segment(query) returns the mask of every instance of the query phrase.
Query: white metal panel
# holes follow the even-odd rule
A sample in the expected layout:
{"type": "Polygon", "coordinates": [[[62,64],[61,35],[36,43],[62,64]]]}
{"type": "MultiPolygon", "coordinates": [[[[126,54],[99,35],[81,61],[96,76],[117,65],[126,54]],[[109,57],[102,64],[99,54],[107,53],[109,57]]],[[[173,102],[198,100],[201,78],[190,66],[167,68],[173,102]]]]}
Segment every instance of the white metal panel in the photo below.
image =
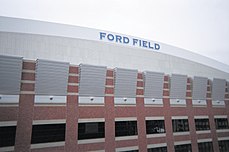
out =
{"type": "MultiPolygon", "coordinates": [[[[211,79],[215,77],[229,80],[229,72],[224,72],[219,69],[192,61],[189,59],[195,59],[195,57],[199,57],[199,55],[194,55],[196,56],[192,58],[190,54],[188,60],[171,55],[165,54],[158,52],[146,50],[138,48],[134,48],[118,45],[95,41],[86,40],[75,38],[75,39],[66,37],[52,36],[43,35],[34,33],[32,34],[19,33],[5,32],[0,32],[0,54],[13,55],[23,56],[24,58],[35,59],[40,58],[50,60],[55,60],[67,62],[78,65],[78,64],[82,63],[101,66],[106,66],[110,68],[121,67],[119,68],[136,69],[140,71],[151,71],[162,72],[168,74],[176,73],[191,76],[197,76],[207,77],[211,79]]],[[[188,50],[183,50],[176,47],[168,46],[162,46],[161,48],[171,51],[171,50],[180,51],[180,54],[184,54],[188,50]]],[[[216,64],[214,60],[209,59],[210,63],[216,64]]],[[[62,32],[65,33],[65,29],[63,29],[62,32]]],[[[16,27],[14,23],[13,27],[16,27]]],[[[226,67],[225,65],[221,67],[226,67]]]]}
{"type": "MultiPolygon", "coordinates": [[[[93,29],[61,24],[31,20],[14,18],[4,17],[0,16],[0,22],[5,23],[0,25],[0,31],[8,32],[12,32],[32,34],[53,36],[60,37],[65,37],[72,38],[81,39],[89,41],[95,41],[96,43],[101,42],[99,34],[102,30],[93,29]]],[[[152,53],[153,51],[138,45],[133,46],[132,44],[127,44],[111,42],[107,40],[104,42],[123,47],[128,46],[131,50],[135,49],[136,50],[140,49],[139,56],[144,53],[144,57],[136,58],[138,62],[128,60],[129,62],[129,66],[132,64],[133,68],[137,68],[141,70],[150,70],[148,69],[144,69],[136,67],[133,63],[141,63],[142,65],[153,66],[150,64],[143,64],[145,59],[147,56],[147,54],[151,54],[149,57],[152,64],[155,59],[151,58],[156,54],[164,54],[167,56],[175,56],[179,58],[183,58],[185,60],[191,60],[194,62],[199,63],[198,66],[193,66],[197,70],[202,74],[206,74],[202,76],[209,76],[205,71],[201,71],[201,65],[207,65],[206,68],[210,66],[213,69],[218,69],[227,73],[229,73],[229,66],[225,64],[219,62],[203,56],[189,51],[161,43],[159,43],[161,46],[160,53],[155,51],[155,53],[155,54],[152,53]]],[[[116,33],[112,32],[106,32],[115,35],[119,35],[128,37],[131,39],[135,38],[143,40],[142,38],[135,37],[116,33]]],[[[74,51],[76,50],[73,49],[71,54],[75,53],[76,54],[68,57],[72,60],[78,61],[74,57],[80,55],[74,51]]],[[[188,71],[194,70],[194,69],[186,67],[182,63],[179,68],[188,71]]],[[[171,67],[178,67],[173,65],[176,64],[180,65],[180,62],[174,62],[174,64],[170,67],[171,71],[177,73],[176,69],[171,69],[171,67]]],[[[106,50],[112,57],[116,53],[120,55],[117,49],[112,53],[106,50]]],[[[26,58],[34,58],[34,56],[29,56],[32,54],[26,52],[26,58]]],[[[124,58],[129,57],[134,55],[133,50],[124,58]]],[[[52,54],[61,59],[63,57],[56,53],[52,54]]],[[[209,74],[214,75],[218,74],[209,72],[209,74]]],[[[89,58],[93,60],[94,56],[91,57],[87,56],[89,58]]],[[[159,66],[161,64],[155,64],[155,67],[159,66]]],[[[100,54],[105,58],[106,58],[103,53],[100,54]]],[[[19,47],[24,47],[27,45],[22,45],[19,47]]],[[[51,46],[44,43],[43,45],[51,46]]],[[[91,50],[95,51],[92,46],[91,50]]],[[[54,52],[57,50],[50,49],[54,52]]],[[[30,51],[33,49],[29,49],[28,52],[30,51]]],[[[145,41],[151,41],[150,39],[145,41]]],[[[101,51],[100,47],[98,51],[101,51]]],[[[131,67],[123,67],[125,68],[129,68],[131,67]]],[[[44,49],[48,52],[49,50],[44,49]]],[[[161,60],[164,62],[165,60],[161,60]]],[[[10,50],[13,51],[13,49],[10,50]]],[[[35,53],[35,51],[32,52],[35,53]]],[[[84,51],[86,50],[81,50],[84,51]]],[[[47,57],[47,52],[46,55],[47,57]]],[[[94,64],[97,65],[99,64],[94,64]]],[[[121,67],[123,66],[118,66],[121,67]]]]}
{"type": "Polygon", "coordinates": [[[170,87],[170,98],[175,99],[184,99],[186,98],[186,94],[187,80],[187,76],[185,75],[172,74],[170,84],[171,82],[170,87]]]}
{"type": "Polygon", "coordinates": [[[146,71],[145,73],[144,71],[144,97],[151,98],[157,98],[162,99],[163,95],[163,87],[164,79],[164,75],[163,73],[153,72],[146,71]]]}
{"type": "Polygon", "coordinates": [[[125,98],[129,97],[130,98],[134,98],[136,95],[137,79],[137,75],[138,71],[137,70],[133,70],[127,69],[116,68],[115,71],[115,88],[114,93],[115,97],[121,97],[119,98],[125,97],[125,98]]]}
{"type": "Polygon", "coordinates": [[[22,57],[5,56],[0,54],[0,94],[17,95],[20,93],[21,72],[22,70],[22,57]]]}
{"type": "Polygon", "coordinates": [[[194,77],[192,85],[193,87],[192,92],[193,90],[192,95],[192,99],[195,100],[206,100],[207,87],[207,83],[208,79],[203,77],[194,77]]]}
{"type": "Polygon", "coordinates": [[[69,72],[69,63],[63,62],[52,61],[40,59],[37,60],[36,69],[36,74],[35,89],[35,93],[38,95],[67,95],[68,74],[69,72]]]}
{"type": "Polygon", "coordinates": [[[106,73],[107,68],[103,66],[95,66],[91,65],[81,64],[80,67],[80,76],[79,91],[79,95],[82,96],[104,96],[105,92],[106,73]]]}
{"type": "Polygon", "coordinates": [[[219,100],[220,101],[224,101],[225,93],[226,80],[224,79],[222,79],[214,78],[212,84],[212,100],[215,101],[219,100]]]}

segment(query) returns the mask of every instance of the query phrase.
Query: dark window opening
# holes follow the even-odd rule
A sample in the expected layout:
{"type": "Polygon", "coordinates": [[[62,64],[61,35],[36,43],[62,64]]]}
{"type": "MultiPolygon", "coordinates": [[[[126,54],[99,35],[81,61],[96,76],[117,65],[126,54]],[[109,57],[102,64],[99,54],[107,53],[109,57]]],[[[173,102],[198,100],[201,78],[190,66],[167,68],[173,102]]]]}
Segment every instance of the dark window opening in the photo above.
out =
{"type": "Polygon", "coordinates": [[[215,118],[216,129],[228,129],[229,128],[228,123],[228,122],[227,118],[217,118],[216,120],[215,118]]]}
{"type": "Polygon", "coordinates": [[[44,124],[40,125],[33,125],[32,130],[32,135],[31,144],[43,143],[50,142],[54,142],[65,141],[65,124],[44,124]]]}
{"type": "Polygon", "coordinates": [[[182,145],[175,145],[175,146],[174,149],[175,147],[175,152],[192,152],[191,144],[186,144],[182,145]]]}
{"type": "Polygon", "coordinates": [[[105,136],[105,129],[104,122],[89,122],[87,123],[79,123],[78,126],[78,140],[87,139],[104,138],[105,136]]]}
{"type": "Polygon", "coordinates": [[[189,128],[188,119],[174,119],[173,121],[172,119],[173,131],[174,132],[184,132],[189,131],[189,128]]]}
{"type": "Polygon", "coordinates": [[[1,127],[0,128],[0,147],[14,146],[15,142],[16,128],[16,126],[3,126],[1,127]]]}
{"type": "Polygon", "coordinates": [[[214,152],[213,149],[213,147],[212,142],[205,142],[201,143],[198,143],[198,146],[199,152],[214,152]]]}
{"type": "Polygon", "coordinates": [[[146,120],[146,133],[149,134],[156,134],[165,133],[165,127],[164,120],[146,120]]]}
{"type": "Polygon", "coordinates": [[[115,122],[115,135],[116,137],[123,136],[129,136],[136,135],[138,134],[137,129],[137,121],[117,121],[119,122],[115,122]]]}
{"type": "Polygon", "coordinates": [[[155,148],[150,148],[146,151],[151,152],[167,152],[167,147],[159,147],[155,148]]]}
{"type": "Polygon", "coordinates": [[[209,119],[195,119],[195,126],[197,131],[206,130],[210,130],[210,128],[209,119]]]}
{"type": "Polygon", "coordinates": [[[229,140],[221,140],[223,141],[218,141],[219,145],[219,151],[222,152],[229,152],[229,140]]]}

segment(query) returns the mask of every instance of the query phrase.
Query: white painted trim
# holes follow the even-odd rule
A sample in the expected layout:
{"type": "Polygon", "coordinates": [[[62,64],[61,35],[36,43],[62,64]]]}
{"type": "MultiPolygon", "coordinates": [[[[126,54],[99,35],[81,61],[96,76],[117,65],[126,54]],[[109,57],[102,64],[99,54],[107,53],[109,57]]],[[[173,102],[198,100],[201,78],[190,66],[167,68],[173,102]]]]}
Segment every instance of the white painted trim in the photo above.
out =
{"type": "Polygon", "coordinates": [[[145,117],[145,120],[164,120],[165,119],[164,116],[159,116],[155,117],[145,117]]]}
{"type": "Polygon", "coordinates": [[[34,103],[36,104],[39,103],[39,104],[42,103],[40,104],[45,103],[55,104],[58,103],[56,104],[61,103],[66,103],[67,100],[67,96],[57,96],[53,95],[55,96],[49,95],[35,95],[34,103]],[[52,101],[51,99],[52,97],[52,101]]]}
{"type": "Polygon", "coordinates": [[[170,105],[173,106],[186,106],[186,99],[170,99],[170,105]]]}
{"type": "Polygon", "coordinates": [[[172,116],[172,119],[176,120],[177,119],[188,119],[188,116],[172,116]]]}
{"type": "Polygon", "coordinates": [[[78,144],[84,144],[97,143],[105,142],[105,138],[99,138],[95,139],[90,139],[78,140],[78,144]]]}
{"type": "Polygon", "coordinates": [[[180,145],[191,144],[191,141],[189,140],[187,141],[178,141],[174,142],[174,145],[180,145]]]}
{"type": "Polygon", "coordinates": [[[113,81],[114,77],[112,76],[107,76],[106,79],[112,79],[113,81]]]}
{"type": "Polygon", "coordinates": [[[31,144],[31,149],[45,148],[56,147],[60,147],[65,145],[65,141],[61,141],[63,142],[53,142],[45,143],[35,144],[31,144]]]}
{"type": "Polygon", "coordinates": [[[152,104],[150,105],[143,105],[146,107],[163,107],[163,103],[162,105],[158,105],[152,104]]]}
{"type": "Polygon", "coordinates": [[[114,100],[115,105],[136,105],[136,98],[125,98],[126,100],[125,102],[124,98],[119,98],[115,97],[114,100]]]}
{"type": "Polygon", "coordinates": [[[4,95],[0,94],[0,98],[1,96],[0,100],[0,104],[4,104],[2,103],[6,104],[10,104],[19,103],[19,95],[4,95]]]}
{"type": "Polygon", "coordinates": [[[156,134],[147,134],[146,137],[149,138],[153,138],[162,137],[166,137],[166,133],[160,133],[156,134]]]}
{"type": "Polygon", "coordinates": [[[96,150],[94,151],[87,151],[90,152],[105,152],[105,150],[96,150]]]}
{"type": "Polygon", "coordinates": [[[9,152],[14,151],[14,146],[10,146],[8,147],[0,147],[0,152],[6,152],[11,151],[9,152]]]}
{"type": "Polygon", "coordinates": [[[33,125],[47,124],[59,124],[66,123],[66,119],[53,119],[51,120],[33,120],[33,125]]]}
{"type": "Polygon", "coordinates": [[[138,139],[138,135],[133,135],[135,136],[125,136],[119,137],[115,137],[115,141],[129,140],[131,140],[138,139]]]}
{"type": "Polygon", "coordinates": [[[35,91],[20,91],[20,94],[28,94],[35,95],[35,91]]]}
{"type": "Polygon", "coordinates": [[[105,118],[87,118],[85,119],[78,119],[78,123],[82,123],[95,122],[105,122],[105,118]]]}
{"type": "Polygon", "coordinates": [[[35,84],[35,81],[31,80],[21,80],[21,84],[22,83],[35,84]]]}
{"type": "Polygon", "coordinates": [[[137,117],[116,117],[115,120],[116,122],[121,121],[137,121],[137,117]]]}
{"type": "Polygon", "coordinates": [[[75,95],[76,96],[80,94],[73,92],[72,92],[68,92],[67,95],[75,95]]]}
{"type": "Polygon", "coordinates": [[[19,105],[19,103],[9,104],[4,103],[0,103],[0,107],[18,107],[19,105]]]}
{"type": "Polygon", "coordinates": [[[104,96],[102,97],[91,97],[79,96],[79,98],[78,103],[81,104],[93,104],[91,105],[96,104],[104,104],[104,96]]]}
{"type": "Polygon", "coordinates": [[[105,94],[105,96],[110,97],[114,97],[114,94],[105,94]]]}
{"type": "Polygon", "coordinates": [[[103,104],[78,104],[79,107],[102,107],[106,105],[103,104]]]}
{"type": "Polygon", "coordinates": [[[186,135],[190,135],[190,132],[188,131],[184,132],[174,132],[173,135],[175,136],[186,135]]]}
{"type": "Polygon", "coordinates": [[[145,88],[143,87],[136,87],[136,89],[143,90],[145,88]]]}
{"type": "Polygon", "coordinates": [[[53,107],[66,106],[66,104],[64,103],[57,103],[59,104],[55,103],[51,104],[47,103],[37,103],[35,104],[34,105],[34,106],[39,107],[53,107]]]}
{"type": "Polygon", "coordinates": [[[22,69],[22,73],[35,73],[35,70],[32,70],[22,69]]]}
{"type": "Polygon", "coordinates": [[[80,74],[73,73],[69,73],[69,76],[78,77],[79,75],[80,74]]]}
{"type": "Polygon", "coordinates": [[[167,145],[167,143],[161,143],[157,144],[151,144],[147,145],[147,149],[152,148],[166,147],[167,145]]]}
{"type": "Polygon", "coordinates": [[[206,138],[208,139],[198,139],[197,142],[199,143],[208,142],[212,142],[212,139],[210,138],[206,138]]]}
{"type": "Polygon", "coordinates": [[[163,105],[163,99],[159,99],[149,98],[144,98],[144,104],[147,105],[163,105]]]}
{"type": "Polygon", "coordinates": [[[213,107],[217,106],[215,107],[222,106],[220,107],[224,106],[223,107],[225,106],[225,102],[223,101],[212,101],[212,105],[213,107]]]}
{"type": "Polygon", "coordinates": [[[229,132],[229,129],[217,129],[216,132],[218,133],[225,132],[229,132]]]}
{"type": "Polygon", "coordinates": [[[227,140],[229,140],[229,137],[218,137],[218,141],[227,140]]]}
{"type": "Polygon", "coordinates": [[[79,86],[79,83],[68,83],[68,86],[79,86]]]}
{"type": "Polygon", "coordinates": [[[207,106],[207,101],[205,100],[192,100],[192,105],[195,106],[207,106]]]}
{"type": "Polygon", "coordinates": [[[1,127],[8,126],[16,126],[17,125],[17,121],[0,121],[0,125],[1,127]]]}
{"type": "Polygon", "coordinates": [[[138,150],[140,148],[137,146],[134,146],[130,147],[126,147],[116,148],[115,150],[116,152],[125,151],[134,150],[138,150]]]}
{"type": "Polygon", "coordinates": [[[214,117],[215,119],[220,118],[227,118],[227,115],[215,115],[214,117]]]}
{"type": "Polygon", "coordinates": [[[196,131],[196,134],[200,134],[211,133],[211,130],[199,130],[201,131],[196,131]]]}
{"type": "Polygon", "coordinates": [[[114,88],[114,85],[105,85],[106,88],[114,88]]]}
{"type": "Polygon", "coordinates": [[[209,116],[205,115],[200,115],[202,116],[194,116],[194,119],[209,119],[209,116]]]}

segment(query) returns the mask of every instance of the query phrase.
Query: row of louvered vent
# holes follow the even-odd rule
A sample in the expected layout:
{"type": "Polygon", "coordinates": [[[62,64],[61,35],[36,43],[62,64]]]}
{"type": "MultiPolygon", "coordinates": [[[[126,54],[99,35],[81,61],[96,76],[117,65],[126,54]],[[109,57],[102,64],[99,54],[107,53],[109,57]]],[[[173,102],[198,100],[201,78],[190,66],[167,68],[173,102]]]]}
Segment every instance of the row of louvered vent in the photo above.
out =
{"type": "MultiPolygon", "coordinates": [[[[67,95],[67,90],[69,67],[69,63],[63,62],[58,62],[38,59],[36,65],[36,73],[35,90],[35,94],[40,95],[67,95]]],[[[96,66],[81,64],[79,70],[80,68],[79,79],[80,81],[79,86],[79,96],[96,96],[100,97],[105,95],[106,76],[107,68],[104,66],[96,66]]],[[[20,94],[20,88],[22,68],[22,63],[23,59],[20,57],[0,56],[0,94],[20,94]]],[[[114,93],[115,97],[136,97],[137,81],[137,77],[138,71],[126,69],[116,68],[114,71],[114,93]]],[[[143,73],[144,85],[144,97],[149,98],[162,98],[163,96],[164,74],[155,72],[147,71],[143,73]]],[[[185,99],[186,95],[187,77],[186,75],[182,75],[172,74],[170,81],[170,98],[179,99],[185,99]]],[[[194,77],[192,84],[192,95],[193,99],[206,99],[207,87],[208,79],[201,77],[194,77]]],[[[212,100],[224,100],[225,85],[227,82],[227,87],[229,87],[228,81],[222,79],[213,79],[212,90],[212,100]]]]}

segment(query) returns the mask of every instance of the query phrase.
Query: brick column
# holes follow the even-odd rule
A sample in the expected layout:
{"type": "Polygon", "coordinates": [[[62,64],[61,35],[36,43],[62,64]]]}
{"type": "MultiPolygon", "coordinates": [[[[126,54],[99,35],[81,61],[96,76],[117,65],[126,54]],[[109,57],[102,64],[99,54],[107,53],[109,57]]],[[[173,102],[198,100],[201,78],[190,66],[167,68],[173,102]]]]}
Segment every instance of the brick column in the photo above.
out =
{"type": "Polygon", "coordinates": [[[65,143],[65,151],[67,152],[78,151],[78,146],[77,142],[78,138],[78,127],[77,123],[78,117],[78,84],[79,80],[78,71],[78,67],[72,66],[70,66],[69,71],[68,84],[68,88],[67,92],[68,92],[67,96],[66,115],[66,128],[65,143]]]}
{"type": "Polygon", "coordinates": [[[115,150],[115,116],[114,99],[114,79],[113,72],[112,70],[108,70],[107,73],[106,83],[105,94],[105,151],[114,152],[115,150]]]}
{"type": "Polygon", "coordinates": [[[143,80],[143,76],[142,73],[138,73],[137,89],[136,96],[136,110],[137,118],[138,134],[138,141],[139,151],[147,151],[147,145],[146,132],[145,115],[144,98],[143,80]]]}
{"type": "Polygon", "coordinates": [[[32,132],[33,113],[34,107],[34,98],[35,94],[34,90],[35,82],[35,62],[33,61],[24,61],[23,63],[22,78],[21,85],[21,89],[19,101],[19,110],[18,117],[16,134],[15,145],[15,151],[18,152],[26,151],[30,151],[31,138],[32,132]]]}
{"type": "MultiPolygon", "coordinates": [[[[214,119],[214,115],[212,105],[212,99],[211,97],[212,93],[210,92],[211,93],[207,93],[207,109],[209,118],[209,122],[211,131],[211,139],[212,137],[213,148],[214,152],[219,152],[218,138],[217,136],[216,127],[214,119]]],[[[207,90],[211,91],[210,86],[211,84],[209,79],[208,82],[208,88],[207,90]]]]}
{"type": "Polygon", "coordinates": [[[192,147],[192,151],[197,152],[198,152],[198,148],[197,137],[195,126],[194,113],[194,109],[192,107],[192,91],[190,82],[191,84],[191,78],[188,78],[188,82],[187,87],[186,96],[187,100],[186,98],[187,109],[188,119],[189,125],[190,135],[192,147]]]}
{"type": "MultiPolygon", "coordinates": [[[[165,120],[166,137],[167,149],[168,152],[172,152],[176,151],[174,149],[174,141],[172,125],[171,112],[170,103],[170,99],[168,98],[167,97],[169,97],[169,90],[167,91],[168,90],[163,90],[163,99],[164,108],[163,108],[165,120]],[[168,96],[165,98],[164,96],[168,96]]],[[[164,89],[169,89],[169,84],[168,86],[165,82],[168,82],[169,76],[164,76],[164,85],[164,89]]]]}

